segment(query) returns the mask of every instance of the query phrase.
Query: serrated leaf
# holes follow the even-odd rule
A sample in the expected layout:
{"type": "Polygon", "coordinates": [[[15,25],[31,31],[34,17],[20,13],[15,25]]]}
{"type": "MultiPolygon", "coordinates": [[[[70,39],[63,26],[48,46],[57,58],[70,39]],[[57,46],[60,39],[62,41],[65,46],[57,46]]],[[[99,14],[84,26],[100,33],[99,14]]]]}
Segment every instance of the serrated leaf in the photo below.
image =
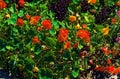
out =
{"type": "Polygon", "coordinates": [[[50,69],[40,69],[38,73],[39,79],[53,79],[52,76],[53,73],[52,72],[50,69]]]}
{"type": "Polygon", "coordinates": [[[74,78],[78,77],[79,73],[79,71],[78,70],[74,70],[73,69],[72,74],[74,78]]]}
{"type": "Polygon", "coordinates": [[[13,47],[8,45],[7,44],[6,49],[11,50],[13,49],[13,47]]]}
{"type": "Polygon", "coordinates": [[[59,23],[57,21],[53,20],[52,23],[55,29],[58,29],[59,27],[59,23]]]}
{"type": "Polygon", "coordinates": [[[13,28],[13,32],[18,33],[18,29],[17,28],[13,28]]]}
{"type": "Polygon", "coordinates": [[[55,35],[56,33],[57,32],[53,29],[49,30],[49,32],[51,35],[55,35]]]}
{"type": "Polygon", "coordinates": [[[12,15],[11,13],[11,18],[10,18],[7,20],[5,21],[9,24],[15,25],[17,21],[17,14],[13,13],[12,15]]]}
{"type": "Polygon", "coordinates": [[[34,48],[34,52],[37,56],[38,55],[40,54],[42,50],[41,45],[37,44],[36,44],[34,48]]]}
{"type": "Polygon", "coordinates": [[[80,49],[84,48],[83,47],[83,45],[79,44],[78,47],[80,49]]]}
{"type": "Polygon", "coordinates": [[[46,37],[46,41],[45,41],[47,45],[53,48],[54,47],[56,47],[56,41],[58,41],[54,38],[48,37],[46,37]]]}
{"type": "Polygon", "coordinates": [[[24,15],[24,11],[22,10],[20,10],[18,14],[19,17],[23,17],[24,15]]]}
{"type": "Polygon", "coordinates": [[[73,0],[74,5],[75,4],[78,4],[79,2],[79,0],[73,0]]]}
{"type": "Polygon", "coordinates": [[[9,8],[9,11],[12,13],[16,12],[15,11],[13,6],[9,8]]]}

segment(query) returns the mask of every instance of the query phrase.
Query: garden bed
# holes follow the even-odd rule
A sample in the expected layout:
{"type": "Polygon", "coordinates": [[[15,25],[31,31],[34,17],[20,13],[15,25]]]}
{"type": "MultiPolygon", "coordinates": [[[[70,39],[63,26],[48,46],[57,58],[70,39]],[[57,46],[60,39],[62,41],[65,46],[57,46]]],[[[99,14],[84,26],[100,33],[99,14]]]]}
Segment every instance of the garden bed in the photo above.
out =
{"type": "Polygon", "coordinates": [[[0,67],[3,68],[0,72],[0,78],[4,78],[9,79],[9,75],[11,79],[83,79],[111,79],[109,77],[119,75],[120,71],[120,0],[0,0],[0,67]]]}

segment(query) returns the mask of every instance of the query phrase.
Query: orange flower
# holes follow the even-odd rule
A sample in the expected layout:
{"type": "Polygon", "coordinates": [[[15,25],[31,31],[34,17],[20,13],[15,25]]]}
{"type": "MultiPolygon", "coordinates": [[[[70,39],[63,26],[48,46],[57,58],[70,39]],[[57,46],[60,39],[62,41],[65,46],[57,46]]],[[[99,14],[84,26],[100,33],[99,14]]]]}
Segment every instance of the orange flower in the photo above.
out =
{"type": "Polygon", "coordinates": [[[88,0],[88,4],[89,3],[95,4],[96,2],[96,0],[88,0]]]}
{"type": "Polygon", "coordinates": [[[68,40],[66,43],[65,41],[64,49],[69,49],[71,46],[71,44],[68,40]]]}
{"type": "Polygon", "coordinates": [[[111,59],[107,59],[107,64],[111,64],[111,59]]]}
{"type": "Polygon", "coordinates": [[[119,68],[115,68],[113,72],[113,74],[117,74],[120,73],[120,66],[119,68]]]}
{"type": "Polygon", "coordinates": [[[93,14],[97,12],[95,11],[97,10],[93,9],[91,11],[93,14]]]}
{"type": "Polygon", "coordinates": [[[76,21],[76,16],[71,15],[69,18],[69,19],[71,22],[76,21]]]}
{"type": "Polygon", "coordinates": [[[33,25],[37,23],[39,22],[37,21],[39,21],[41,17],[39,16],[33,16],[32,18],[31,16],[30,23],[32,25],[33,25]]]}
{"type": "Polygon", "coordinates": [[[107,25],[107,27],[102,29],[103,35],[107,35],[109,32],[109,27],[107,25]]]}
{"type": "Polygon", "coordinates": [[[82,24],[82,28],[87,28],[89,26],[86,24],[82,24]]]}
{"type": "Polygon", "coordinates": [[[110,52],[107,47],[102,47],[102,49],[101,49],[104,54],[107,55],[110,53],[110,52]]]}
{"type": "Polygon", "coordinates": [[[24,24],[24,23],[23,19],[19,18],[17,20],[17,25],[19,26],[23,26],[24,24]]]}
{"type": "Polygon", "coordinates": [[[44,29],[49,30],[52,28],[52,25],[50,20],[43,20],[42,23],[42,27],[43,25],[44,29]]]}
{"type": "Polygon", "coordinates": [[[28,19],[29,20],[31,16],[28,14],[26,15],[26,19],[28,19]]]}
{"type": "Polygon", "coordinates": [[[40,44],[40,41],[38,36],[34,36],[32,39],[32,42],[38,44],[40,44]]]}
{"type": "Polygon", "coordinates": [[[25,3],[25,1],[23,0],[19,0],[18,2],[20,6],[20,7],[24,7],[25,3]]]}
{"type": "Polygon", "coordinates": [[[43,29],[40,27],[38,27],[37,30],[40,31],[43,29]]]}
{"type": "Polygon", "coordinates": [[[0,9],[6,8],[7,5],[4,0],[0,0],[0,9]]]}
{"type": "Polygon", "coordinates": [[[86,42],[90,42],[90,34],[88,30],[78,30],[77,34],[75,35],[80,38],[86,42]]]}
{"type": "Polygon", "coordinates": [[[115,24],[117,21],[117,19],[113,18],[111,20],[111,24],[115,24]]]}
{"type": "Polygon", "coordinates": [[[66,29],[61,28],[59,32],[58,39],[57,37],[58,41],[59,42],[63,42],[67,41],[68,37],[68,32],[70,32],[66,29]]]}
{"type": "Polygon", "coordinates": [[[80,56],[83,57],[85,56],[87,52],[86,51],[82,51],[81,53],[80,51],[80,56]]]}
{"type": "Polygon", "coordinates": [[[97,71],[104,72],[105,71],[105,67],[101,66],[98,66],[98,65],[93,69],[97,71]]]}
{"type": "Polygon", "coordinates": [[[75,42],[75,45],[74,43],[73,48],[78,48],[78,42],[75,42]]]}
{"type": "Polygon", "coordinates": [[[109,66],[105,68],[105,69],[108,73],[113,74],[114,70],[115,70],[114,66],[109,66]]]}
{"type": "Polygon", "coordinates": [[[115,3],[115,7],[116,6],[120,7],[120,1],[118,1],[115,3]]]}
{"type": "Polygon", "coordinates": [[[89,62],[92,66],[93,63],[94,65],[93,60],[89,60],[89,62]]]}

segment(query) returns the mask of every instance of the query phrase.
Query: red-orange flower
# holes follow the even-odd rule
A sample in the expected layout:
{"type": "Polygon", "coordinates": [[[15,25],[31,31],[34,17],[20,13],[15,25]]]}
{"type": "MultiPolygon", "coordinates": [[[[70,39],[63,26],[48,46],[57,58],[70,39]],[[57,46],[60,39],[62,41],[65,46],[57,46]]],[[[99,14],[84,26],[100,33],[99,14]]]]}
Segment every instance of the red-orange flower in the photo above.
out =
{"type": "Polygon", "coordinates": [[[113,74],[114,70],[115,70],[114,66],[109,66],[105,68],[105,69],[108,73],[113,74]]]}
{"type": "Polygon", "coordinates": [[[38,27],[37,30],[40,31],[43,29],[40,27],[38,27]]]}
{"type": "Polygon", "coordinates": [[[111,59],[107,59],[107,64],[111,64],[111,59]]]}
{"type": "Polygon", "coordinates": [[[113,74],[117,74],[120,73],[120,66],[119,68],[115,68],[113,74]]]}
{"type": "Polygon", "coordinates": [[[0,9],[6,8],[7,5],[4,0],[0,0],[0,9]]]}
{"type": "Polygon", "coordinates": [[[66,43],[65,41],[64,49],[69,49],[71,46],[71,44],[68,40],[66,43]]]}
{"type": "Polygon", "coordinates": [[[82,24],[82,28],[87,28],[89,26],[86,24],[82,24]]]}
{"type": "Polygon", "coordinates": [[[29,20],[31,16],[28,14],[26,15],[26,19],[28,19],[29,20]]]}
{"type": "Polygon", "coordinates": [[[73,48],[78,48],[78,42],[75,42],[73,46],[73,48]]]}
{"type": "Polygon", "coordinates": [[[58,39],[57,37],[58,41],[59,42],[63,42],[67,41],[68,37],[68,33],[69,31],[67,29],[61,28],[59,32],[58,39]]]}
{"type": "Polygon", "coordinates": [[[20,7],[24,7],[25,3],[25,1],[23,0],[19,0],[18,2],[20,6],[20,7]]]}
{"type": "Polygon", "coordinates": [[[110,53],[110,49],[109,51],[107,47],[102,47],[102,49],[101,49],[104,54],[107,55],[110,53]]]}
{"type": "Polygon", "coordinates": [[[20,18],[18,18],[17,21],[17,25],[19,26],[23,26],[24,24],[24,20],[20,18]]]}
{"type": "Polygon", "coordinates": [[[105,71],[105,67],[101,66],[98,66],[98,65],[93,69],[97,71],[104,72],[105,71]]]}
{"type": "Polygon", "coordinates": [[[86,51],[82,51],[81,53],[80,51],[80,56],[83,57],[85,56],[87,52],[86,51]]]}
{"type": "Polygon", "coordinates": [[[75,35],[80,38],[86,42],[90,42],[90,34],[88,30],[86,30],[80,29],[82,30],[78,30],[77,34],[75,35]]]}
{"type": "Polygon", "coordinates": [[[32,42],[38,44],[40,44],[40,41],[38,36],[34,36],[32,39],[32,42]]]}
{"type": "Polygon", "coordinates": [[[39,22],[37,21],[39,21],[41,17],[39,16],[33,16],[32,18],[31,16],[30,23],[32,25],[33,25],[37,23],[39,22]]]}
{"type": "Polygon", "coordinates": [[[43,25],[44,29],[49,30],[52,28],[52,25],[50,20],[43,20],[42,23],[42,27],[43,25]]]}

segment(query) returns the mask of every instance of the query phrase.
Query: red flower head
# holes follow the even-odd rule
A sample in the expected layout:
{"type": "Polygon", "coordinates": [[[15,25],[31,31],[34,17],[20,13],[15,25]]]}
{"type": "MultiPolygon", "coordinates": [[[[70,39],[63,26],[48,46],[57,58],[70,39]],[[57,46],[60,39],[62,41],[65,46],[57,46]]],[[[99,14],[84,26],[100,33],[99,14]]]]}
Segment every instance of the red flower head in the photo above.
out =
{"type": "Polygon", "coordinates": [[[115,67],[113,74],[117,74],[120,73],[120,67],[116,68],[115,67]]]}
{"type": "Polygon", "coordinates": [[[101,66],[97,66],[93,69],[97,71],[104,72],[105,71],[105,67],[101,66]]]}
{"type": "Polygon", "coordinates": [[[32,39],[32,42],[38,44],[40,44],[40,41],[38,36],[34,36],[32,39]]]}
{"type": "Polygon", "coordinates": [[[73,46],[73,48],[78,48],[78,44],[80,43],[76,42],[75,42],[73,46]]]}
{"type": "Polygon", "coordinates": [[[88,30],[79,30],[76,35],[78,37],[82,39],[86,42],[90,42],[90,34],[88,30]]]}
{"type": "Polygon", "coordinates": [[[25,3],[25,1],[23,0],[19,0],[18,2],[20,6],[20,7],[24,7],[25,3]]]}
{"type": "Polygon", "coordinates": [[[111,64],[111,59],[107,59],[107,64],[111,64]]]}
{"type": "Polygon", "coordinates": [[[104,54],[106,55],[110,54],[110,49],[109,51],[107,47],[102,47],[102,49],[101,49],[104,54]]]}
{"type": "Polygon", "coordinates": [[[42,23],[42,27],[43,25],[44,29],[49,30],[52,28],[52,25],[50,20],[43,20],[42,23]]]}
{"type": "Polygon", "coordinates": [[[65,41],[64,49],[69,49],[71,46],[71,44],[68,40],[66,43],[65,41]]]}
{"type": "Polygon", "coordinates": [[[31,16],[30,23],[32,25],[33,25],[37,23],[39,22],[37,21],[39,21],[41,17],[39,16],[33,16],[32,18],[31,16]]]}
{"type": "Polygon", "coordinates": [[[4,0],[0,0],[0,9],[6,8],[7,5],[4,0]]]}
{"type": "Polygon", "coordinates": [[[28,20],[29,20],[31,16],[28,14],[26,16],[27,21],[28,20]]]}
{"type": "Polygon", "coordinates": [[[108,66],[108,68],[107,66],[105,70],[109,73],[113,74],[114,70],[115,70],[114,66],[108,66]]]}
{"type": "Polygon", "coordinates": [[[63,42],[67,41],[68,37],[68,32],[70,32],[66,29],[61,28],[59,32],[58,39],[57,37],[58,41],[59,42],[63,42]]]}
{"type": "Polygon", "coordinates": [[[19,26],[23,26],[24,24],[24,23],[23,19],[19,18],[17,20],[17,25],[19,26]]]}

